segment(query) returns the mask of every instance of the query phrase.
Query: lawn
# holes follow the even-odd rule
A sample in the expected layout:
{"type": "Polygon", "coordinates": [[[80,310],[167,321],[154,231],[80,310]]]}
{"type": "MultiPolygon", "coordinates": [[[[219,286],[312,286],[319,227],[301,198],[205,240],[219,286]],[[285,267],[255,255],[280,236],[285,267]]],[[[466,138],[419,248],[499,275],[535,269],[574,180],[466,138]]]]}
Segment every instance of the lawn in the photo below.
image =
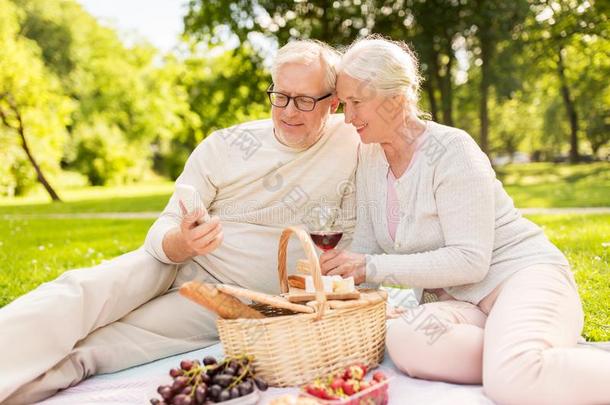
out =
{"type": "Polygon", "coordinates": [[[506,190],[515,202],[516,206],[521,208],[530,207],[542,208],[557,207],[610,207],[610,162],[596,162],[596,163],[572,165],[568,164],[536,163],[504,166],[496,169],[497,176],[503,183],[506,190]]]}
{"type": "Polygon", "coordinates": [[[567,256],[574,272],[585,311],[585,326],[583,334],[588,340],[601,341],[610,341],[610,214],[602,215],[562,215],[532,216],[528,217],[543,228],[546,234],[567,256]]]}
{"type": "MultiPolygon", "coordinates": [[[[141,245],[152,219],[70,219],[44,218],[45,214],[66,213],[162,211],[173,188],[173,183],[165,181],[124,187],[92,187],[59,189],[64,203],[49,203],[44,194],[10,199],[0,197],[0,307],[44,282],[53,279],[68,269],[90,266],[134,249],[141,245]],[[37,214],[31,217],[23,217],[29,214],[37,214]]],[[[577,279],[586,314],[585,336],[591,340],[610,340],[610,214],[593,215],[550,215],[529,217],[542,226],[549,237],[569,258],[577,279]]],[[[496,170],[518,207],[549,207],[610,206],[610,162],[584,165],[555,165],[544,163],[506,166],[496,170]]]]}
{"type": "MultiPolygon", "coordinates": [[[[546,208],[551,207],[610,207],[610,162],[597,162],[597,163],[573,165],[565,164],[537,163],[503,166],[495,170],[508,192],[513,197],[516,206],[521,208],[530,207],[546,208]]],[[[5,214],[85,213],[94,212],[125,212],[162,211],[173,189],[173,183],[168,181],[159,181],[151,183],[127,186],[66,188],[58,190],[64,203],[50,203],[48,196],[39,188],[30,196],[15,198],[0,197],[0,215],[5,214]]]]}
{"type": "Polygon", "coordinates": [[[0,219],[0,307],[44,282],[54,279],[65,270],[90,266],[140,247],[153,220],[147,220],[53,219],[0,219]]]}
{"type": "MultiPolygon", "coordinates": [[[[152,220],[14,219],[0,221],[0,262],[3,266],[0,276],[0,307],[44,282],[53,279],[66,270],[93,265],[136,248],[141,245],[152,220]]],[[[530,217],[534,221],[544,227],[546,233],[566,254],[572,264],[584,304],[586,319],[584,334],[590,341],[610,340],[610,215],[586,215],[580,216],[553,215],[530,217]]]]}
{"type": "Polygon", "coordinates": [[[105,212],[159,212],[164,208],[174,188],[173,182],[165,181],[125,186],[68,188],[58,191],[63,201],[59,203],[52,203],[46,195],[39,192],[29,196],[14,198],[0,197],[0,214],[28,214],[82,213],[105,212]]]}

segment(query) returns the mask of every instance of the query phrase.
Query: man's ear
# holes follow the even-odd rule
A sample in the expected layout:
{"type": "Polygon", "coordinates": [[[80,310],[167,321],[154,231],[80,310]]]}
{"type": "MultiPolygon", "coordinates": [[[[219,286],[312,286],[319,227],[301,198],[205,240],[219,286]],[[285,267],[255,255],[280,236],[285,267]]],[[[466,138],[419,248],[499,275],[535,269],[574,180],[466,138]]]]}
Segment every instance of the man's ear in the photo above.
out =
{"type": "Polygon", "coordinates": [[[340,103],[338,98],[334,93],[331,100],[330,111],[330,113],[336,113],[340,103]]]}

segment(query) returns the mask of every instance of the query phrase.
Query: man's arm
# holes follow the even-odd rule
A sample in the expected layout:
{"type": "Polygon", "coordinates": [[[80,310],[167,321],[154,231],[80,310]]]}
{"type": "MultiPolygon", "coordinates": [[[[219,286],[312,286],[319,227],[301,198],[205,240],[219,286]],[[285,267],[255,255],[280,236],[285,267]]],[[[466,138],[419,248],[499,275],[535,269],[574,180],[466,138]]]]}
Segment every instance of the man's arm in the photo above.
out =
{"type": "Polygon", "coordinates": [[[183,262],[195,256],[207,254],[213,251],[221,244],[223,239],[222,226],[219,221],[218,217],[213,217],[210,221],[200,225],[196,223],[197,216],[186,216],[182,222],[180,228],[174,228],[167,232],[163,238],[162,247],[165,254],[172,262],[178,263],[183,262]]]}
{"type": "MultiPolygon", "coordinates": [[[[202,254],[208,253],[219,245],[222,239],[222,235],[218,238],[219,229],[203,225],[195,226],[195,218],[188,219],[183,217],[175,192],[160,216],[150,228],[145,241],[145,250],[161,262],[174,264],[182,262],[203,252],[202,254]],[[210,237],[215,234],[214,241],[215,245],[211,245],[207,239],[201,239],[205,236],[210,237]]],[[[202,141],[189,157],[182,173],[176,180],[176,184],[188,184],[194,186],[200,195],[204,207],[209,208],[216,197],[219,178],[225,170],[226,154],[225,144],[221,137],[212,134],[202,141]]],[[[219,219],[211,219],[210,224],[219,219]]]]}

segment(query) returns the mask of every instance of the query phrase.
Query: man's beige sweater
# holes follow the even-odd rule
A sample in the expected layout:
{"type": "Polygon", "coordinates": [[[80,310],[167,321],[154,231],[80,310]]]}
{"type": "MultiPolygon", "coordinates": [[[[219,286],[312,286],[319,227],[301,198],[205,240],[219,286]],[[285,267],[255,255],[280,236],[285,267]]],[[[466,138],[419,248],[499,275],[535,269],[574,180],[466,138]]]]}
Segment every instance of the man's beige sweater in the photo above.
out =
{"type": "MultiPolygon", "coordinates": [[[[342,114],[332,114],[327,122],[322,137],[307,150],[296,150],[279,143],[275,137],[271,120],[254,121],[216,132],[205,139],[193,152],[176,182],[190,184],[196,187],[211,215],[218,216],[223,226],[224,240],[221,246],[210,254],[198,256],[181,265],[205,270],[210,280],[242,286],[253,290],[278,294],[277,255],[279,237],[284,227],[302,224],[308,209],[316,203],[325,202],[343,206],[345,210],[343,224],[346,234],[346,242],[350,242],[355,222],[355,193],[353,184],[357,162],[358,136],[352,126],[344,124],[342,114]]],[[[164,211],[149,230],[145,244],[146,250],[160,261],[171,263],[162,248],[163,237],[171,229],[179,225],[181,217],[176,199],[173,195],[164,211]]],[[[294,269],[296,260],[305,256],[298,242],[294,237],[289,246],[288,262],[289,269],[294,269]]]]}

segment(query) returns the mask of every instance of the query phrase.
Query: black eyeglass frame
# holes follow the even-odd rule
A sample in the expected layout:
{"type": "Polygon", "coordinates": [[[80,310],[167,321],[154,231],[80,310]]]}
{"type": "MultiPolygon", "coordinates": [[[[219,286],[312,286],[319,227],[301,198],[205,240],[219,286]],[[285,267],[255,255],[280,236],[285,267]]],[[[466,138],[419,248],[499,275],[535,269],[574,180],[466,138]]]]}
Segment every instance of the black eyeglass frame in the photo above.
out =
{"type": "Polygon", "coordinates": [[[290,96],[286,94],[279,92],[273,91],[273,84],[272,82],[266,91],[270,102],[274,107],[283,108],[287,107],[290,102],[290,100],[294,100],[295,107],[299,110],[305,112],[309,112],[314,110],[318,102],[332,96],[332,92],[325,95],[317,98],[309,96],[290,96]],[[272,94],[277,94],[286,97],[286,102],[282,105],[275,104],[272,99],[272,94]],[[302,99],[306,99],[313,102],[313,105],[311,109],[304,109],[299,106],[299,100],[304,100],[302,99]]]}

